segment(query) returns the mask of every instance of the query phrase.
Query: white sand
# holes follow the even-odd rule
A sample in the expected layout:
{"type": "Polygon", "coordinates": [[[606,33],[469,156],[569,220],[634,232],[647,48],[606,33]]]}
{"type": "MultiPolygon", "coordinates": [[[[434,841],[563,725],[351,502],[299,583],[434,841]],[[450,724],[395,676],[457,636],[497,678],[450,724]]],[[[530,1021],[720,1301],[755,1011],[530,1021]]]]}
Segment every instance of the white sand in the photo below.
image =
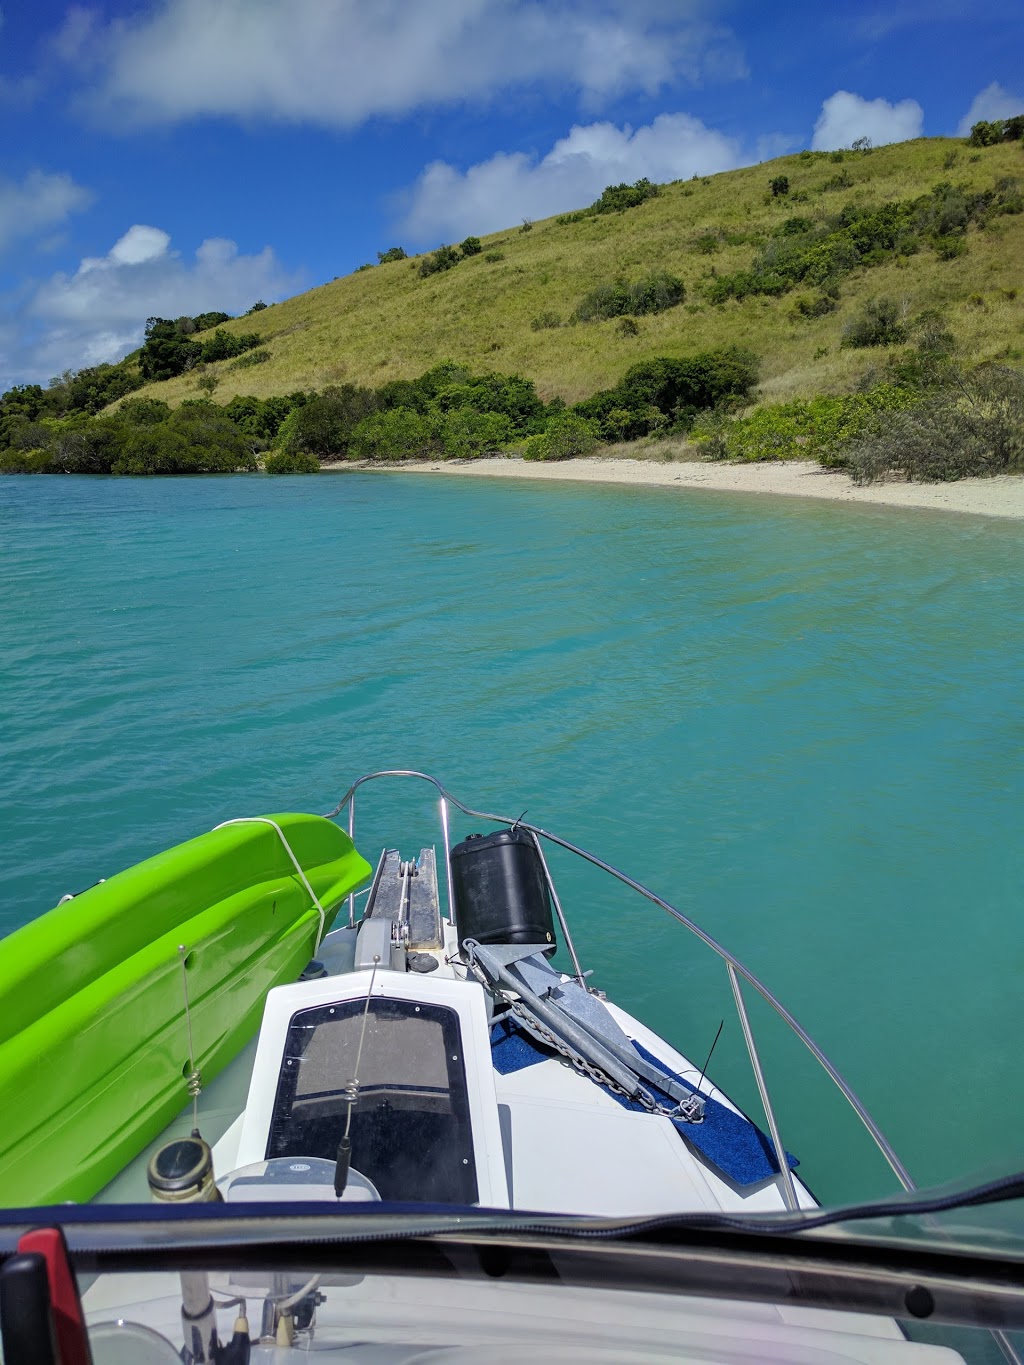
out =
{"type": "MultiPolygon", "coordinates": [[[[909,508],[919,508],[1009,518],[1024,519],[1024,476],[1016,475],[964,479],[953,483],[933,484],[885,483],[857,488],[846,474],[823,470],[815,461],[801,461],[743,464],[586,458],[550,464],[498,457],[466,462],[412,462],[396,466],[370,466],[383,472],[432,473],[460,476],[612,483],[691,490],[737,491],[909,508]]],[[[340,463],[324,467],[335,470],[367,469],[365,464],[340,463]]]]}

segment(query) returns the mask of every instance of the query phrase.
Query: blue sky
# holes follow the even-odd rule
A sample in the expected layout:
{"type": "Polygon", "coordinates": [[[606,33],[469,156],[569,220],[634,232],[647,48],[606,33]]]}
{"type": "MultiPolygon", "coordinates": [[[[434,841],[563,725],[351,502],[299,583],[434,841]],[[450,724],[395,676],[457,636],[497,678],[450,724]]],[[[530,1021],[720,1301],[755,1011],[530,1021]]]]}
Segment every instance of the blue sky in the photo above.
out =
{"type": "Polygon", "coordinates": [[[661,181],[745,165],[808,146],[837,147],[867,135],[876,143],[964,131],[973,120],[1024,111],[1024,2],[918,0],[750,3],[732,0],[115,0],[73,6],[53,0],[0,0],[0,389],[121,356],[139,342],[146,317],[222,309],[235,314],[347,273],[393,244],[416,250],[586,204],[608,183],[648,176],[661,181]]]}

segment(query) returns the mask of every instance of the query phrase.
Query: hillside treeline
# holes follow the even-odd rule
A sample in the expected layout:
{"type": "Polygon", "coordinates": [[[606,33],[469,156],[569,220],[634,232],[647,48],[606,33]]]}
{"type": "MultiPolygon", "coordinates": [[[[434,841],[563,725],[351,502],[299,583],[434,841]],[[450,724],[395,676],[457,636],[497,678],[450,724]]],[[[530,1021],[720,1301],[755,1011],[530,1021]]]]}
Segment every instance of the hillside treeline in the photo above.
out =
{"type": "Polygon", "coordinates": [[[116,410],[95,415],[83,410],[33,417],[0,399],[0,473],[173,474],[256,470],[262,457],[269,472],[315,470],[325,461],[354,459],[471,458],[510,449],[530,459],[561,459],[585,453],[599,442],[667,430],[685,431],[701,411],[743,402],[757,380],[757,358],[745,350],[730,346],[683,358],[659,358],[631,366],[617,385],[569,408],[559,398],[545,404],[531,379],[495,373],[476,374],[447,361],[413,380],[392,380],[375,389],[347,384],[267,398],[237,396],[223,406],[207,398],[189,400],[174,410],[158,399],[129,395],[116,410]]]}

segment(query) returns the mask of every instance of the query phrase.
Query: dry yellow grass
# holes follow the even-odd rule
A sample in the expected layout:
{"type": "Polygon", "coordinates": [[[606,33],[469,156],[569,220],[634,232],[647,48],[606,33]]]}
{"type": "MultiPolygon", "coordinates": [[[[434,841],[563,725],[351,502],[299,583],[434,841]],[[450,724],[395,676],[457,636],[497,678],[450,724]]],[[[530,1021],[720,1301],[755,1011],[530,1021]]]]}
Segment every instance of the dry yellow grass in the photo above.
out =
{"type": "MultiPolygon", "coordinates": [[[[214,400],[223,403],[236,393],[266,396],[345,382],[374,386],[394,378],[410,378],[448,357],[478,370],[519,373],[534,379],[545,399],[558,395],[571,402],[616,382],[631,363],[735,342],[749,346],[762,357],[761,397],[775,400],[851,388],[878,354],[839,349],[843,324],[870,296],[887,295],[906,301],[911,311],[942,308],[966,355],[978,359],[1024,352],[1024,293],[1019,276],[1024,254],[1024,215],[1000,217],[986,232],[970,230],[968,255],[943,262],[930,250],[846,277],[838,312],[818,319],[795,319],[792,296],[708,305],[701,297],[699,283],[710,267],[725,274],[748,266],[757,247],[749,241],[704,256],[693,243],[704,232],[755,234],[791,215],[833,212],[846,202],[878,203],[923,194],[942,179],[987,189],[1001,176],[1024,176],[1022,144],[1010,143],[976,152],[953,139],[922,139],[834,162],[793,156],[700,180],[674,183],[637,209],[565,225],[546,219],[525,233],[515,228],[483,238],[483,252],[444,273],[421,279],[418,258],[357,272],[229,324],[228,330],[263,332],[271,361],[239,370],[226,361],[207,369],[219,378],[214,400]],[[634,278],[655,269],[667,270],[686,281],[686,304],[639,321],[639,335],[623,338],[612,321],[533,331],[530,320],[546,311],[567,319],[588,289],[621,275],[634,278]],[[768,179],[781,173],[790,177],[790,197],[771,200],[768,179]],[[843,171],[854,181],[849,188],[825,193],[821,185],[843,171]]],[[[146,388],[145,392],[173,403],[198,395],[194,374],[146,388]]]]}

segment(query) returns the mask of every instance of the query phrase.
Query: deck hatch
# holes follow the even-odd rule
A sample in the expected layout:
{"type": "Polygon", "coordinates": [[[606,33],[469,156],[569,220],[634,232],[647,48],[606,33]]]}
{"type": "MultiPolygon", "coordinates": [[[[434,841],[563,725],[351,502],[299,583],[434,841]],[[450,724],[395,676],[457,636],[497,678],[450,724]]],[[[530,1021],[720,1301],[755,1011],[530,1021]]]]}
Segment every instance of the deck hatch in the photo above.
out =
{"type": "MultiPolygon", "coordinates": [[[[422,1001],[375,997],[371,1001],[359,1071],[360,1090],[352,1122],[353,1166],[372,1181],[384,1199],[468,1204],[477,1201],[478,1194],[468,1096],[456,1010],[422,1001]]],[[[345,1118],[345,1089],[353,1075],[365,1001],[359,999],[299,1011],[290,1020],[265,1157],[298,1156],[335,1157],[345,1118]]]]}

